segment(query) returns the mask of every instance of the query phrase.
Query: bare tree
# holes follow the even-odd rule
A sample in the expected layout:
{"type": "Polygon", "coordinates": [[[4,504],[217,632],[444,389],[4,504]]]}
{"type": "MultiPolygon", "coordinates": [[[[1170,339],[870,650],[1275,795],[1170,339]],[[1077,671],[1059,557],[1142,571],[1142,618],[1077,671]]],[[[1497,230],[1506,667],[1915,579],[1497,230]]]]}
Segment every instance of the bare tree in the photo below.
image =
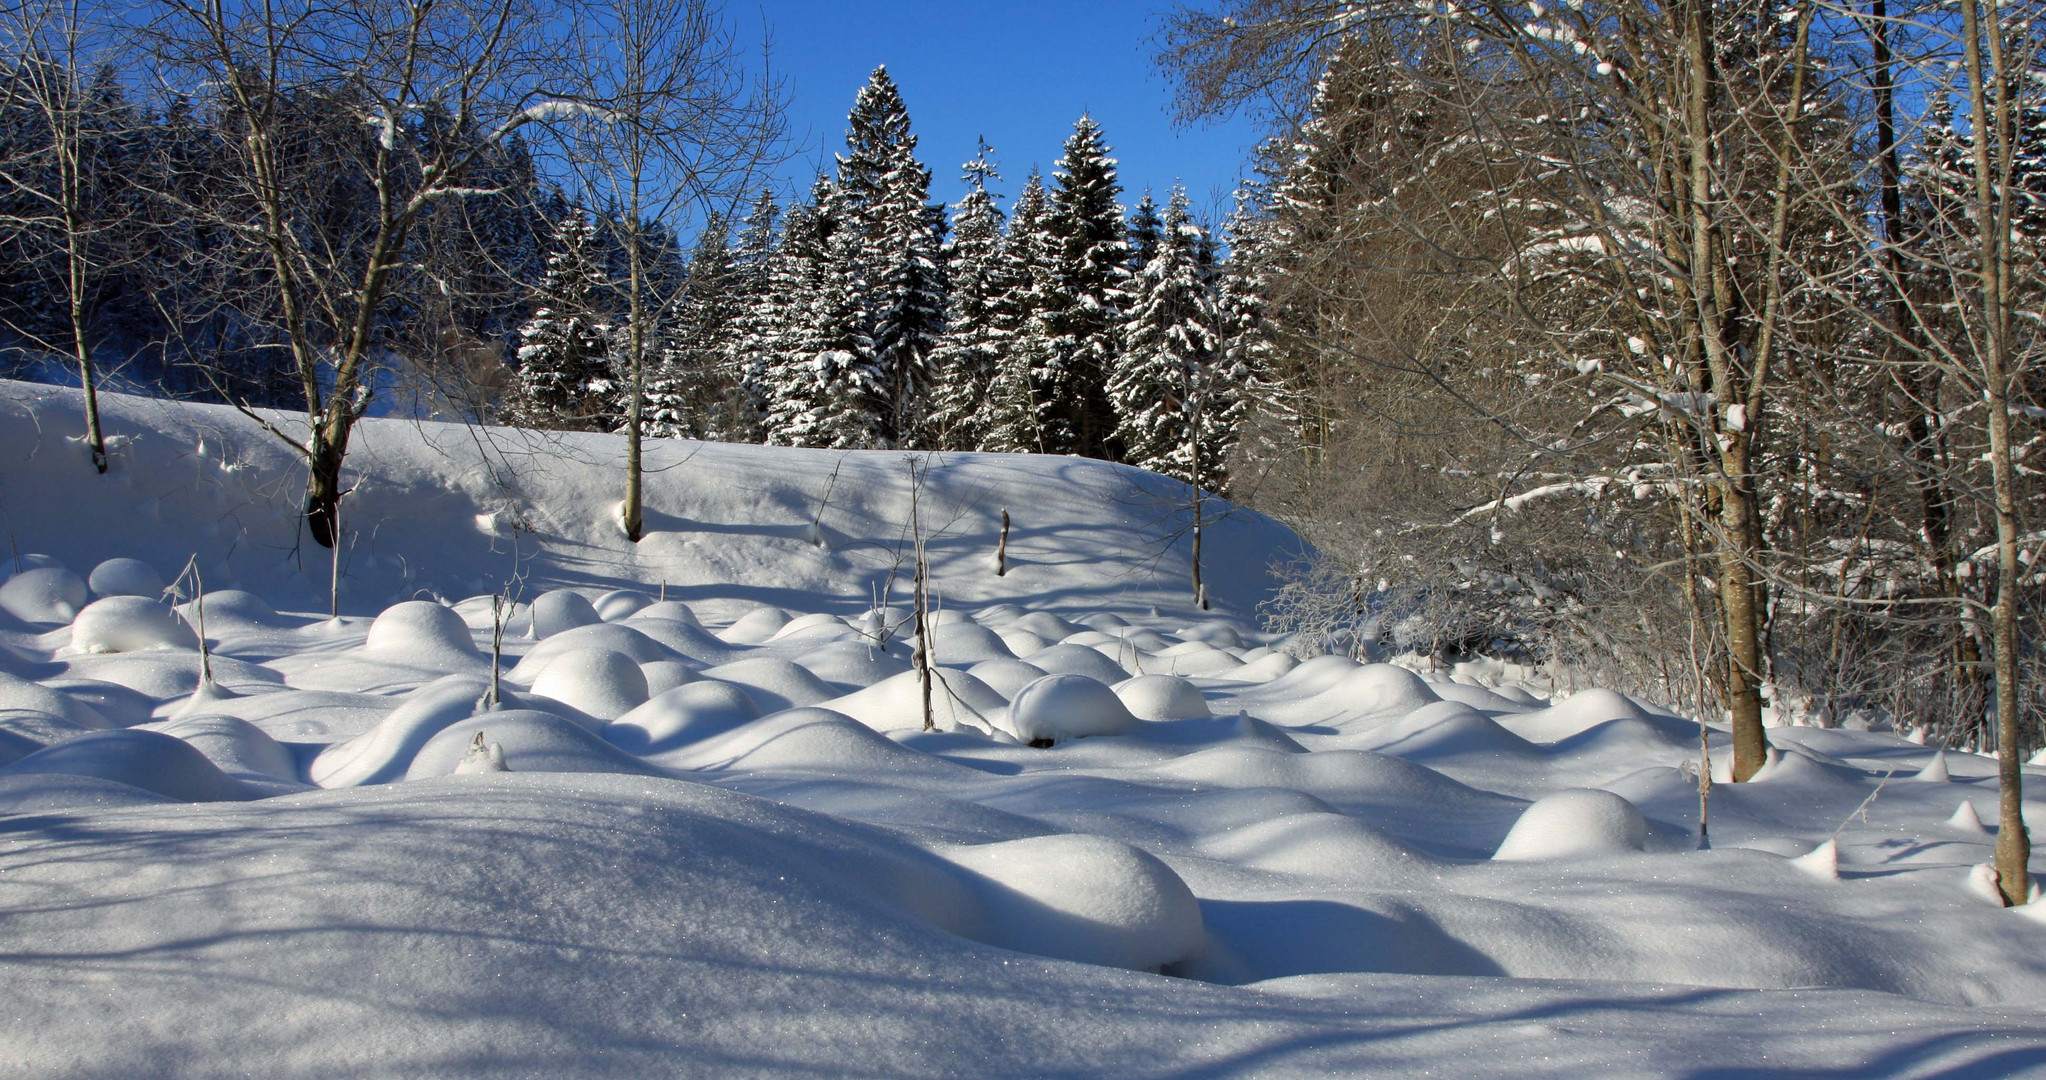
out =
{"type": "Polygon", "coordinates": [[[779,89],[768,74],[748,75],[729,27],[709,0],[606,0],[582,7],[575,33],[582,52],[573,66],[572,96],[593,107],[556,126],[568,171],[586,203],[598,207],[624,256],[624,280],[618,283],[626,308],[622,337],[614,343],[613,362],[625,384],[626,472],[621,520],[628,538],[638,542],[643,532],[643,422],[648,374],[661,345],[660,329],[707,284],[656,272],[653,247],[682,227],[735,219],[739,201],[753,194],[782,133],[779,89]]]}
{"type": "Polygon", "coordinates": [[[294,434],[258,416],[259,422],[302,455],[309,466],[305,518],[315,542],[331,547],[337,542],[335,514],[343,492],[341,472],[352,431],[379,390],[378,370],[392,361],[386,306],[399,279],[413,270],[409,241],[423,216],[437,203],[495,193],[473,185],[469,171],[486,152],[529,124],[577,107],[548,89],[560,58],[561,8],[538,0],[366,0],[339,6],[318,0],[165,0],[148,32],[158,57],[211,112],[210,121],[233,147],[224,178],[232,189],[202,201],[181,196],[181,209],[220,227],[261,272],[261,290],[272,335],[294,362],[303,396],[306,431],[294,434]],[[366,189],[366,221],[335,221],[329,192],[343,182],[366,189]]]}
{"type": "Polygon", "coordinates": [[[108,464],[97,399],[99,377],[93,337],[94,299],[100,279],[122,260],[119,242],[127,236],[132,198],[121,197],[126,181],[98,162],[102,150],[125,135],[133,116],[114,95],[112,83],[92,84],[92,73],[104,60],[104,28],[96,25],[82,0],[16,5],[0,16],[0,30],[9,40],[8,105],[30,115],[39,130],[15,158],[0,162],[0,187],[21,210],[0,216],[0,228],[38,240],[55,254],[60,273],[65,339],[61,343],[46,337],[39,327],[10,321],[9,329],[40,349],[69,355],[77,367],[85,398],[86,440],[96,470],[105,474],[108,464]]]}

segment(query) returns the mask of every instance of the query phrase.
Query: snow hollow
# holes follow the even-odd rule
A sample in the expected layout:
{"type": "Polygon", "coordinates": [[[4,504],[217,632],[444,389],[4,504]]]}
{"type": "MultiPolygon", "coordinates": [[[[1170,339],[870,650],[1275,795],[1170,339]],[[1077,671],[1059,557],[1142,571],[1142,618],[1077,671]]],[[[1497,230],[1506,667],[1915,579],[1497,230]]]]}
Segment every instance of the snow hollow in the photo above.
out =
{"type": "MultiPolygon", "coordinates": [[[[1697,844],[1699,726],[1660,705],[1597,689],[1568,694],[1505,664],[1432,671],[1295,654],[1257,626],[1272,564],[1300,554],[1300,540],[1268,519],[1212,501],[1202,509],[1210,611],[1193,604],[1186,487],[1133,469],[1073,458],[958,454],[908,456],[653,441],[645,540],[630,545],[618,527],[620,439],[390,420],[364,421],[351,448],[338,568],[298,530],[303,467],[253,419],[232,410],[105,395],[113,468],[101,478],[79,445],[75,391],[0,383],[0,509],[10,545],[0,591],[0,1072],[53,1077],[1981,1076],[2046,1075],[2046,948],[2036,907],[2001,909],[1983,876],[1994,842],[1995,762],[1864,731],[1775,728],[1771,763],[1750,783],[1713,787],[1709,850],[1697,844]],[[917,538],[932,561],[927,642],[908,619],[917,538]],[[917,647],[936,664],[926,731],[917,647]]],[[[1705,734],[1722,771],[1725,733],[1705,734]]]]}

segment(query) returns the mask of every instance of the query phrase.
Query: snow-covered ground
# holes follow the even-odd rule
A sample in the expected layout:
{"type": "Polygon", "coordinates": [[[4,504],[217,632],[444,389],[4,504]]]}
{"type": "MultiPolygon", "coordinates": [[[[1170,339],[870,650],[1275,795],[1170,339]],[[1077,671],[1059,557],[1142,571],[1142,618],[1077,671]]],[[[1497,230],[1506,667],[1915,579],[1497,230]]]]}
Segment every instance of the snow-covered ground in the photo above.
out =
{"type": "Polygon", "coordinates": [[[1267,567],[1299,542],[1256,514],[1231,513],[1205,537],[1214,612],[1190,607],[1184,514],[1173,485],[1098,462],[963,455],[934,459],[915,503],[933,558],[936,733],[923,726],[906,616],[911,483],[904,456],[655,443],[647,540],[630,546],[614,524],[616,441],[372,420],[359,433],[338,619],[327,618],[330,565],[291,520],[303,476],[272,438],[232,411],[109,397],[116,469],[96,477],[75,444],[75,392],[0,383],[0,505],[13,547],[0,599],[0,1071],[33,1076],[1444,1076],[2046,1076],[2046,927],[2031,909],[2000,910],[1982,886],[1996,793],[1992,762],[1876,733],[1779,728],[1776,759],[1753,783],[1713,788],[1710,850],[1696,850],[1698,726],[1656,706],[1597,689],[1563,697],[1482,666],[1439,676],[1327,657],[1296,663],[1254,630],[1267,567]],[[190,560],[203,572],[215,688],[201,687],[194,636],[157,596],[190,560]],[[493,590],[514,589],[498,704],[490,706],[493,590]],[[993,564],[1001,510],[1012,516],[1008,574],[993,564]]]}

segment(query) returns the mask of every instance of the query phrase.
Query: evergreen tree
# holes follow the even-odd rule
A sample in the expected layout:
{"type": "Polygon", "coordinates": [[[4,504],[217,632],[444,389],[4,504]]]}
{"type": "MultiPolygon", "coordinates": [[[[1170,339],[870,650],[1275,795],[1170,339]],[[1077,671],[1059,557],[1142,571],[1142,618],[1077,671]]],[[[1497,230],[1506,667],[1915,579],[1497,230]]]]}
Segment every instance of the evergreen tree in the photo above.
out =
{"type": "Polygon", "coordinates": [[[790,286],[788,317],[778,338],[769,374],[768,439],[779,445],[869,449],[883,445],[886,387],[875,364],[863,301],[866,295],[857,268],[862,236],[845,226],[846,216],[837,190],[821,176],[813,191],[813,203],[792,214],[781,252],[790,286]]]}
{"type": "Polygon", "coordinates": [[[554,249],[540,292],[541,305],[520,329],[519,368],[512,409],[514,421],[524,426],[605,431],[615,428],[620,411],[619,388],[608,360],[612,325],[596,309],[607,285],[596,264],[592,228],[580,210],[571,210],[555,227],[554,249]]]}
{"type": "Polygon", "coordinates": [[[732,386],[723,408],[712,419],[709,437],[726,441],[755,442],[762,440],[768,346],[782,308],[773,286],[776,223],[781,211],[771,191],[763,190],[743,222],[733,250],[731,294],[736,313],[725,343],[725,367],[731,373],[732,386]]]}
{"type": "Polygon", "coordinates": [[[729,339],[733,335],[740,308],[734,289],[737,273],[725,220],[713,219],[700,234],[679,295],[671,302],[672,314],[656,335],[662,344],[646,380],[646,434],[656,438],[707,438],[734,383],[726,363],[729,339]]]}
{"type": "Polygon", "coordinates": [[[950,280],[947,329],[930,361],[936,374],[935,404],[928,422],[935,446],[949,450],[981,450],[990,421],[989,393],[1014,328],[1001,325],[999,306],[1007,286],[1002,247],[1003,216],[987,183],[1000,177],[984,139],[975,158],[964,166],[963,180],[969,189],[955,209],[952,241],[945,254],[950,280]]]}
{"type": "Polygon", "coordinates": [[[1114,439],[1115,417],[1104,388],[1120,347],[1126,298],[1128,246],[1115,166],[1098,124],[1084,115],[1067,141],[1055,175],[1049,230],[1055,244],[1056,271],[1044,309],[1051,333],[1049,354],[1033,374],[1043,410],[1040,427],[1046,451],[1112,459],[1119,455],[1114,439]]]}
{"type": "Polygon", "coordinates": [[[1130,215],[1128,232],[1129,254],[1129,269],[1132,276],[1140,275],[1156,255],[1163,238],[1163,224],[1148,188],[1130,215]]]}
{"type": "Polygon", "coordinates": [[[1056,271],[1055,242],[1049,231],[1050,198],[1039,174],[1033,169],[1016,200],[990,296],[987,320],[995,339],[1007,345],[999,356],[982,413],[980,449],[992,452],[1042,452],[1041,418],[1049,405],[1038,391],[1037,372],[1052,367],[1053,332],[1047,317],[1046,303],[1056,271]]]}
{"type": "Polygon", "coordinates": [[[1217,450],[1227,448],[1226,426],[1234,411],[1225,401],[1231,388],[1217,386],[1219,356],[1212,249],[1205,231],[1192,220],[1184,188],[1174,187],[1162,220],[1158,247],[1136,282],[1123,348],[1106,388],[1118,420],[1117,436],[1130,463],[1183,480],[1212,487],[1221,470],[1217,450]]]}
{"type": "Polygon", "coordinates": [[[924,399],[933,380],[931,356],[943,328],[946,302],[941,260],[942,209],[929,206],[930,172],[915,158],[916,138],[911,132],[906,106],[885,67],[879,67],[859,93],[848,119],[847,152],[840,157],[837,189],[844,227],[855,241],[847,246],[863,284],[862,315],[871,343],[871,360],[883,383],[879,428],[884,444],[915,448],[926,444],[924,399]]]}

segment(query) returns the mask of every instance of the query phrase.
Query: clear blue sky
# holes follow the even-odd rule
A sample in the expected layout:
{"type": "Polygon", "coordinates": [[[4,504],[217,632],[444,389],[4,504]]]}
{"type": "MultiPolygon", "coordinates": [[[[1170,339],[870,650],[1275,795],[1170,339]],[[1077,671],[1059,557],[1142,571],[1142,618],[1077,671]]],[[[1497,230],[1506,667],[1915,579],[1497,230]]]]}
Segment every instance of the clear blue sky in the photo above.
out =
{"type": "Polygon", "coordinates": [[[1034,164],[1049,173],[1076,118],[1088,111],[1101,123],[1118,161],[1127,206],[1149,185],[1161,202],[1176,178],[1184,181],[1199,212],[1222,212],[1258,134],[1248,122],[1178,128],[1172,121],[1171,90],[1154,65],[1155,0],[1024,0],[1014,4],[959,0],[754,0],[732,0],[725,11],[743,37],[756,40],[764,22],[773,37],[772,63],[788,92],[790,136],[796,156],[781,171],[785,183],[805,189],[818,164],[843,147],[846,114],[873,67],[885,63],[903,92],[922,161],[933,170],[933,199],[953,203],[960,196],[959,165],[972,157],[977,136],[985,136],[994,149],[1004,178],[997,187],[1007,203],[1034,164]]]}

